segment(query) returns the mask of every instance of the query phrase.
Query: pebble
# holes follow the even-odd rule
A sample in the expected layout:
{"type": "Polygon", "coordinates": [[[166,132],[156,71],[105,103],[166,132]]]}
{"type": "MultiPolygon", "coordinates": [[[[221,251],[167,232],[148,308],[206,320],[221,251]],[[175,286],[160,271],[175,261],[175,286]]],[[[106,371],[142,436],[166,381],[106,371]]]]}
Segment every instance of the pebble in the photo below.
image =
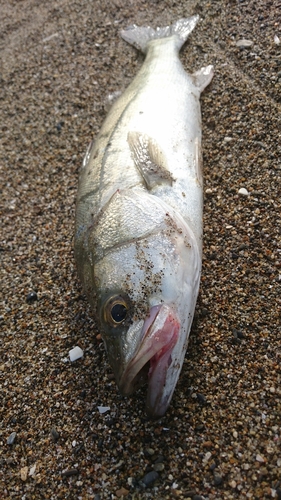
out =
{"type": "Polygon", "coordinates": [[[108,412],[109,410],[110,412],[110,407],[108,406],[99,406],[97,407],[100,414],[103,414],[108,412]]]}
{"type": "Polygon", "coordinates": [[[120,498],[124,496],[125,497],[129,494],[129,490],[127,490],[127,489],[123,487],[121,488],[120,489],[116,491],[116,495],[119,499],[120,498]]]}
{"type": "Polygon", "coordinates": [[[208,448],[206,449],[213,447],[213,443],[210,441],[204,441],[202,445],[203,447],[204,448],[208,448]]]}
{"type": "Polygon", "coordinates": [[[37,465],[35,462],[32,467],[31,465],[29,472],[29,476],[33,476],[35,474],[37,465]]]}
{"type": "Polygon", "coordinates": [[[157,471],[151,471],[146,474],[145,475],[140,481],[140,485],[145,486],[143,487],[148,487],[150,486],[158,479],[159,475],[157,471]]]}
{"type": "Polygon", "coordinates": [[[203,394],[199,393],[196,394],[197,398],[197,399],[200,404],[205,405],[207,402],[206,398],[203,394]]]}
{"type": "Polygon", "coordinates": [[[215,473],[214,474],[214,485],[217,486],[221,485],[223,481],[223,479],[219,474],[215,473]]]}
{"type": "Polygon", "coordinates": [[[59,438],[59,435],[60,437],[58,430],[57,432],[56,428],[53,427],[51,430],[51,436],[54,442],[57,442],[59,438]]]}
{"type": "Polygon", "coordinates": [[[28,472],[28,467],[26,466],[22,467],[20,470],[20,474],[21,480],[25,482],[27,480],[28,472]]]}
{"type": "Polygon", "coordinates": [[[67,477],[75,476],[79,474],[79,471],[75,468],[71,468],[73,469],[68,469],[62,472],[62,476],[67,477]]]}
{"type": "Polygon", "coordinates": [[[195,495],[196,497],[196,491],[194,490],[189,490],[185,492],[185,496],[188,498],[191,498],[193,500],[194,498],[195,495]]]}
{"type": "Polygon", "coordinates": [[[7,444],[9,445],[13,445],[16,439],[17,434],[16,432],[12,432],[8,438],[7,439],[7,444]]]}
{"type": "Polygon", "coordinates": [[[277,487],[276,491],[278,500],[281,500],[281,488],[277,487]]]}
{"type": "Polygon", "coordinates": [[[83,357],[84,353],[82,349],[78,346],[72,348],[69,352],[70,361],[73,362],[82,357],[83,357]]]}
{"type": "Polygon", "coordinates": [[[254,42],[250,40],[246,39],[241,39],[236,42],[236,46],[240,48],[250,48],[252,46],[254,42]]]}
{"type": "Polygon", "coordinates": [[[159,462],[160,463],[156,463],[153,465],[153,469],[158,472],[160,472],[164,470],[165,466],[163,463],[159,462]]]}
{"type": "Polygon", "coordinates": [[[151,456],[155,454],[155,453],[154,449],[150,448],[147,448],[146,451],[147,455],[151,456]]]}
{"type": "Polygon", "coordinates": [[[242,188],[239,189],[238,194],[243,197],[245,197],[249,196],[249,193],[247,189],[242,187],[242,188]]]}
{"type": "Polygon", "coordinates": [[[26,297],[26,302],[29,304],[31,304],[38,300],[38,297],[36,292],[32,291],[33,292],[28,293],[26,297]]]}

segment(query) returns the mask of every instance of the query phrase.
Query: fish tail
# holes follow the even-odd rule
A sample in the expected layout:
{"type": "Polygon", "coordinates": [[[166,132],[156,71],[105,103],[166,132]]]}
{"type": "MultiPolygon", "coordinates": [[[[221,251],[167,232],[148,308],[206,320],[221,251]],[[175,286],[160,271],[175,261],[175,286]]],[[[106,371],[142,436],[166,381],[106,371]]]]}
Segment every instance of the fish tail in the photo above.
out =
{"type": "Polygon", "coordinates": [[[196,25],[199,19],[198,14],[191,17],[180,19],[170,26],[158,27],[155,29],[149,26],[143,26],[141,27],[133,25],[121,31],[122,38],[130,44],[145,53],[147,52],[148,44],[151,40],[153,40],[170,37],[175,35],[176,45],[179,51],[196,25]]]}

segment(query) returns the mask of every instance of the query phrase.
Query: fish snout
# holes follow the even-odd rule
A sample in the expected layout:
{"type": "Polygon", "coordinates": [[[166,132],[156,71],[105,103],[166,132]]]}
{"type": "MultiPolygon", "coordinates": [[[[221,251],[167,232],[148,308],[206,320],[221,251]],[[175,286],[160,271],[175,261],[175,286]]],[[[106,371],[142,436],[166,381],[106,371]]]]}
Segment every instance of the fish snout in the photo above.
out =
{"type": "Polygon", "coordinates": [[[120,379],[119,388],[123,395],[129,395],[146,382],[148,382],[148,397],[147,410],[150,415],[155,416],[157,409],[154,410],[154,405],[161,406],[162,395],[167,382],[166,379],[167,371],[172,361],[172,353],[178,339],[181,325],[176,313],[170,305],[162,304],[151,308],[149,314],[145,320],[143,325],[140,345],[136,353],[126,366],[120,379]]]}

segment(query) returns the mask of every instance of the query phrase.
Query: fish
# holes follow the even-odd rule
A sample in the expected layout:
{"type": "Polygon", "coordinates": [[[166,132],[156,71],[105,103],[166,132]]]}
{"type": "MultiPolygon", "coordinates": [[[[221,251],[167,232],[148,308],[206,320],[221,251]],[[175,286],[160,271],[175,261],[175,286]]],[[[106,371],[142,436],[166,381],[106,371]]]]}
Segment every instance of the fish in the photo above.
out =
{"type": "Polygon", "coordinates": [[[179,51],[199,20],[198,14],[188,18],[183,18],[168,26],[156,28],[132,25],[121,31],[122,38],[145,54],[142,66],[128,87],[113,103],[97,136],[87,149],[80,172],[76,208],[74,250],[78,273],[96,319],[119,390],[125,396],[129,396],[141,386],[147,384],[146,411],[148,417],[159,418],[164,415],[171,401],[184,360],[199,289],[202,260],[203,177],[202,168],[200,94],[213,78],[213,66],[209,65],[190,74],[185,71],[179,57],[179,51]]]}

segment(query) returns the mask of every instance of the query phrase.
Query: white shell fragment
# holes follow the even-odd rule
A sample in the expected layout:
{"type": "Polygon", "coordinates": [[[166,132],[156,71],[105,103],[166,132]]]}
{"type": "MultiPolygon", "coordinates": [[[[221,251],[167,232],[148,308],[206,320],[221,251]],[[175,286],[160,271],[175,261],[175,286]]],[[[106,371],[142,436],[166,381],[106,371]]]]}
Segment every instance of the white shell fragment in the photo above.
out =
{"type": "Polygon", "coordinates": [[[246,188],[240,188],[238,192],[239,195],[245,197],[249,196],[249,193],[246,188]]]}
{"type": "Polygon", "coordinates": [[[75,347],[69,351],[69,353],[70,361],[73,362],[82,357],[83,357],[84,353],[82,349],[78,346],[75,347]]]}

